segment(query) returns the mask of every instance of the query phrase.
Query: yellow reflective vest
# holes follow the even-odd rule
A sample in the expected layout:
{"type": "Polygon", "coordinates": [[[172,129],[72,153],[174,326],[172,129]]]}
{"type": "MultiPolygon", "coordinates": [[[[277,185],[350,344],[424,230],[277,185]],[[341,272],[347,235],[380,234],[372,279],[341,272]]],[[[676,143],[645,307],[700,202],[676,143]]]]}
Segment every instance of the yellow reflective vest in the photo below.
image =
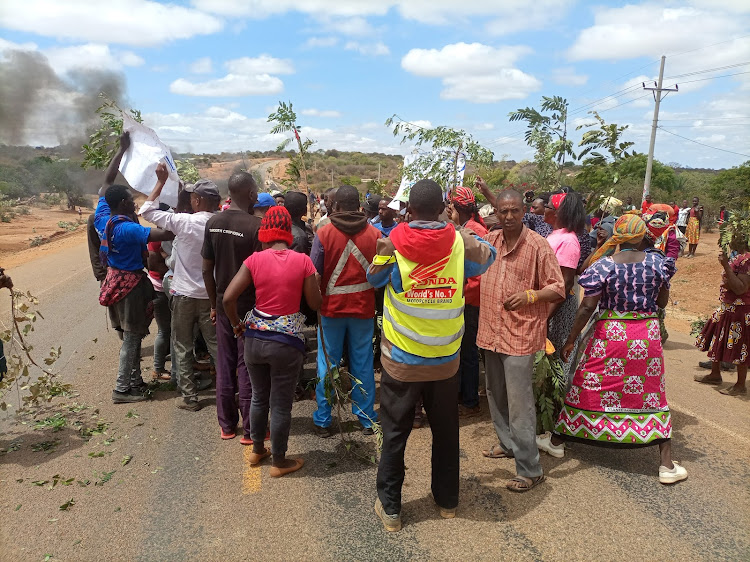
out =
{"type": "Polygon", "coordinates": [[[404,292],[396,293],[390,283],[386,287],[384,303],[383,328],[386,337],[394,345],[411,354],[429,358],[451,356],[459,350],[464,330],[464,244],[461,235],[456,232],[451,253],[434,264],[422,264],[409,260],[396,251],[394,255],[399,269],[404,292]]]}

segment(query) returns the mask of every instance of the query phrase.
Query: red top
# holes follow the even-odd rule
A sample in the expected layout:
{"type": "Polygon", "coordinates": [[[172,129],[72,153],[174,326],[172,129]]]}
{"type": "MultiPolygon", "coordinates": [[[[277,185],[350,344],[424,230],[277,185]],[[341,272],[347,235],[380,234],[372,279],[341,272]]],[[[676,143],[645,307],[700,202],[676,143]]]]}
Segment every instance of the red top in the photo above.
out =
{"type": "Polygon", "coordinates": [[[324,317],[350,317],[366,319],[375,317],[375,300],[374,289],[367,280],[366,272],[376,253],[376,244],[381,235],[377,229],[369,224],[360,231],[352,235],[346,234],[330,223],[317,231],[318,238],[324,249],[324,263],[321,284],[321,291],[323,295],[322,305],[320,311],[324,317]]]}
{"type": "MultiPolygon", "coordinates": [[[[159,253],[161,252],[161,244],[160,240],[159,242],[148,242],[147,245],[148,250],[152,252],[159,253]]],[[[155,271],[149,270],[148,275],[154,279],[158,280],[162,280],[163,275],[155,271]]]]}
{"type": "Polygon", "coordinates": [[[256,299],[255,308],[264,313],[272,315],[288,315],[299,312],[303,289],[304,280],[308,277],[315,274],[316,270],[309,256],[288,249],[284,250],[277,250],[268,249],[251,254],[242,264],[250,271],[255,289],[255,295],[256,299]]]}
{"type": "MultiPolygon", "coordinates": [[[[727,287],[726,273],[722,274],[722,283],[720,287],[720,301],[728,304],[732,303],[736,305],[750,305],[750,289],[742,295],[737,295],[727,287]]],[[[750,253],[746,253],[738,255],[729,261],[731,270],[737,275],[743,274],[750,275],[750,253]]]]}
{"type": "MultiPolygon", "coordinates": [[[[478,307],[480,306],[480,282],[481,276],[467,278],[467,282],[464,295],[466,304],[478,307]]],[[[483,238],[488,235],[488,230],[472,218],[467,221],[464,225],[464,227],[472,231],[481,238],[483,238]]]]}

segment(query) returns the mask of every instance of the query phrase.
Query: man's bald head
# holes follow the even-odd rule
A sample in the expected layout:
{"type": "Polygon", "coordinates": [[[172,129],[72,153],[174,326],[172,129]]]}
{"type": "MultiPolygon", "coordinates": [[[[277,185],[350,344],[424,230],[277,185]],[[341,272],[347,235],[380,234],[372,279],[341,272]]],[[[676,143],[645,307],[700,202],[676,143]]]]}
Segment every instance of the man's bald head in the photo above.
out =
{"type": "Polygon", "coordinates": [[[520,203],[523,207],[524,199],[521,193],[515,190],[511,189],[507,189],[499,193],[496,199],[498,206],[501,201],[511,201],[520,203]]]}

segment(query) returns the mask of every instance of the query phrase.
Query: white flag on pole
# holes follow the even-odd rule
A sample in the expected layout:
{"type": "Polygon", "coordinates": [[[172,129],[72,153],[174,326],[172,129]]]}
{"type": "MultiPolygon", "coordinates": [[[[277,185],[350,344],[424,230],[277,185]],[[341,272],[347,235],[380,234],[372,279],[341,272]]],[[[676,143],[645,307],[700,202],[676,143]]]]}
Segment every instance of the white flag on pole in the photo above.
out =
{"type": "Polygon", "coordinates": [[[456,163],[455,158],[455,154],[447,151],[434,151],[430,154],[426,154],[412,153],[405,156],[404,161],[403,168],[413,167],[416,162],[420,168],[412,171],[411,177],[407,177],[407,173],[403,175],[399,188],[389,207],[396,210],[400,209],[400,202],[408,202],[410,189],[418,180],[423,178],[434,179],[429,177],[427,173],[432,167],[435,161],[440,160],[440,167],[451,175],[455,161],[457,168],[457,176],[455,179],[455,185],[443,185],[444,192],[444,196],[454,187],[460,185],[463,180],[466,166],[465,161],[465,155],[461,152],[456,163]],[[419,158],[423,158],[421,167],[419,158]]]}

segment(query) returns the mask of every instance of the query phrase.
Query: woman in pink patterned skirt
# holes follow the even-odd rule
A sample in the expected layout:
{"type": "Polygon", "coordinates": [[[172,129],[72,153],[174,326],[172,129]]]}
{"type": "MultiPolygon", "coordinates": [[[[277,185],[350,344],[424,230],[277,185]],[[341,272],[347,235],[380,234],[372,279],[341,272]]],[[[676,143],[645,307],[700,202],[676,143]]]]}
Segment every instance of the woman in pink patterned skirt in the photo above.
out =
{"type": "Polygon", "coordinates": [[[647,253],[637,249],[646,231],[645,223],[636,215],[624,215],[615,224],[613,235],[601,256],[605,256],[619,244],[621,251],[610,257],[601,257],[584,272],[578,282],[584,290],[584,298],[579,308],[574,325],[562,352],[563,358],[567,358],[573,349],[576,339],[598,305],[599,314],[594,331],[580,362],[556,425],[554,434],[547,433],[537,438],[538,448],[558,458],[564,456],[563,441],[568,440],[621,448],[659,445],[661,461],[659,469],[659,481],[664,484],[672,484],[688,477],[685,468],[671,459],[671,416],[665,395],[664,360],[657,314],[658,306],[665,306],[669,297],[669,283],[676,270],[674,260],[657,253],[647,253]]]}
{"type": "Polygon", "coordinates": [[[738,377],[736,385],[720,390],[723,394],[734,396],[747,394],[746,383],[747,369],[750,362],[750,250],[747,231],[741,230],[732,237],[730,248],[738,254],[730,260],[722,250],[719,255],[719,262],[723,269],[722,283],[720,289],[720,305],[707,322],[696,341],[696,346],[707,352],[713,366],[710,375],[694,377],[697,382],[719,385],[723,382],[720,371],[720,362],[736,364],[738,377]]]}

